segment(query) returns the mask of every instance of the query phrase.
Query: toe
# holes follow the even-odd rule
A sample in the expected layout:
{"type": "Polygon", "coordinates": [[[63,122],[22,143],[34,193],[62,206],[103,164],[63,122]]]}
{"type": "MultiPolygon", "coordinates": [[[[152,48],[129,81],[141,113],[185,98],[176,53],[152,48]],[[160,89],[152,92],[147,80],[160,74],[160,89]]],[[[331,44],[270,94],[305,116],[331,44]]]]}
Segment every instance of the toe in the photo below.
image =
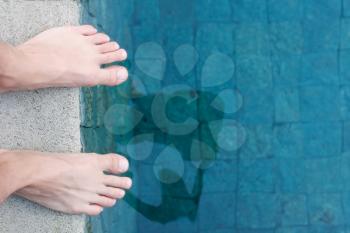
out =
{"type": "Polygon", "coordinates": [[[75,26],[72,28],[80,34],[84,35],[89,36],[93,35],[97,33],[97,29],[90,25],[83,25],[79,26],[75,26]]]}
{"type": "Polygon", "coordinates": [[[110,187],[120,188],[125,189],[130,189],[132,185],[132,180],[128,177],[121,177],[110,175],[106,175],[104,180],[104,184],[110,187]]]}
{"type": "Polygon", "coordinates": [[[128,76],[128,72],[125,67],[119,66],[111,66],[111,67],[100,69],[97,76],[98,82],[98,84],[110,86],[115,86],[120,84],[127,80],[128,76]]]}
{"type": "Polygon", "coordinates": [[[96,33],[96,34],[89,36],[88,35],[88,39],[91,43],[96,44],[101,44],[106,43],[110,41],[110,37],[107,35],[103,33],[96,33]]]}
{"type": "Polygon", "coordinates": [[[98,195],[93,202],[93,204],[96,204],[102,207],[111,207],[115,205],[116,203],[116,199],[114,199],[107,197],[99,195],[98,195]]]}
{"type": "Polygon", "coordinates": [[[105,53],[102,55],[101,56],[101,64],[109,64],[115,62],[124,61],[127,57],[127,53],[124,49],[120,49],[118,50],[113,52],[105,53]]]}
{"type": "Polygon", "coordinates": [[[90,215],[91,216],[95,216],[100,214],[103,210],[103,208],[101,206],[93,204],[85,206],[82,212],[84,214],[90,215]]]}
{"type": "Polygon", "coordinates": [[[127,171],[129,167],[129,163],[127,159],[125,157],[118,155],[114,154],[110,154],[108,155],[100,156],[99,158],[101,166],[104,171],[107,171],[116,174],[122,173],[127,171]]]}
{"type": "Polygon", "coordinates": [[[98,45],[98,49],[100,52],[101,53],[105,53],[117,51],[120,47],[118,43],[116,42],[110,42],[106,43],[103,43],[105,44],[98,45]]]}
{"type": "Polygon", "coordinates": [[[100,194],[110,198],[117,199],[122,199],[125,195],[125,191],[122,189],[110,187],[106,187],[100,194]]]}

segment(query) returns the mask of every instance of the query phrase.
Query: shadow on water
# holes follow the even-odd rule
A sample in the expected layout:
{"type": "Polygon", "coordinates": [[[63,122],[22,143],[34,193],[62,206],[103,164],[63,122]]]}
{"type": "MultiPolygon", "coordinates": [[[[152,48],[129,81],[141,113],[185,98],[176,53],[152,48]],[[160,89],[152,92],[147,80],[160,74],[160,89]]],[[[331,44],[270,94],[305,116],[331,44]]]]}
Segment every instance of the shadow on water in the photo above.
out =
{"type": "MultiPolygon", "coordinates": [[[[176,121],[180,123],[190,117],[195,118],[198,122],[198,126],[196,130],[186,135],[171,135],[171,133],[161,131],[156,125],[149,111],[151,105],[155,96],[153,95],[144,96],[133,100],[133,102],[136,108],[144,113],[144,117],[140,123],[134,128],[134,133],[150,133],[154,134],[154,143],[161,144],[166,146],[171,145],[179,151],[184,161],[191,161],[191,146],[194,139],[200,140],[210,147],[215,153],[213,158],[209,158],[202,163],[214,163],[216,158],[217,148],[213,135],[210,131],[208,124],[211,121],[219,120],[223,118],[223,113],[210,107],[210,102],[217,96],[209,92],[195,91],[195,101],[190,101],[190,103],[182,98],[167,96],[167,93],[162,94],[163,99],[173,99],[168,104],[169,106],[167,116],[172,115],[172,122],[176,121]],[[200,117],[205,116],[205,118],[200,117]]],[[[203,183],[203,176],[206,170],[191,166],[195,170],[192,190],[189,190],[186,185],[186,180],[173,171],[167,168],[161,169],[160,176],[169,177],[179,181],[169,184],[160,182],[161,192],[161,203],[157,205],[153,205],[146,202],[132,192],[128,192],[125,198],[126,202],[141,214],[151,220],[164,224],[186,216],[190,221],[195,221],[197,215],[200,198],[202,193],[203,183]]],[[[142,182],[142,176],[145,174],[139,174],[140,185],[148,185],[142,182]]],[[[216,99],[216,102],[220,104],[221,100],[216,99]]],[[[176,92],[172,96],[178,96],[176,92]]],[[[188,94],[193,96],[193,92],[188,94]]],[[[129,176],[133,176],[131,171],[129,176]]]]}

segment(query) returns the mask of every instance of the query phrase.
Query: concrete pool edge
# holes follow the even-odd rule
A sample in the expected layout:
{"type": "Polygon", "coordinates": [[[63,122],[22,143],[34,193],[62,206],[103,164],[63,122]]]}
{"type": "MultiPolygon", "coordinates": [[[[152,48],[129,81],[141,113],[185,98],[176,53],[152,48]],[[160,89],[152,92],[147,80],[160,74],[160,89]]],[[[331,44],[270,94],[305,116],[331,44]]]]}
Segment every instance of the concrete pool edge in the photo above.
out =
{"type": "MultiPolygon", "coordinates": [[[[39,91],[11,93],[0,95],[0,116],[2,128],[0,132],[0,147],[12,149],[30,149],[59,152],[77,152],[81,150],[80,138],[79,95],[79,89],[48,89],[39,91]]],[[[80,13],[77,1],[71,0],[34,0],[30,1],[22,0],[11,1],[5,0],[0,0],[0,16],[1,22],[0,39],[10,43],[17,44],[42,31],[51,27],[69,24],[78,24],[80,13]]],[[[23,199],[13,197],[0,207],[0,232],[17,233],[24,232],[28,233],[41,232],[49,233],[53,232],[78,233],[84,232],[85,224],[85,217],[65,215],[46,209],[23,199]]]]}

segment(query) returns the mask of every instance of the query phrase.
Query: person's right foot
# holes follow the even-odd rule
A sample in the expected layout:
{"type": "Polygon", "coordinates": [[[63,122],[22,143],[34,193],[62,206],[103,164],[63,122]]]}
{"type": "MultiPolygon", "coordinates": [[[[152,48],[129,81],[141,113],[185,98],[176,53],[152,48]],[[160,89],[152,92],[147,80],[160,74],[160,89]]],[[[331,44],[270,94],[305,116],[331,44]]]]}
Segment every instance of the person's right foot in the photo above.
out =
{"type": "MultiPolygon", "coordinates": [[[[94,27],[87,25],[82,26],[70,26],[54,28],[43,32],[26,42],[16,47],[8,46],[6,54],[0,55],[0,60],[3,59],[6,67],[0,67],[0,86],[3,91],[30,89],[35,89],[49,87],[75,87],[101,85],[107,85],[111,86],[120,84],[126,80],[128,76],[127,70],[121,66],[111,66],[107,68],[101,68],[102,65],[124,60],[128,57],[125,50],[120,48],[116,42],[110,42],[110,38],[106,35],[102,33],[98,33],[94,27]]],[[[1,51],[6,50],[3,47],[1,51]]]]}
{"type": "Polygon", "coordinates": [[[131,178],[105,174],[105,172],[116,174],[122,173],[128,170],[128,161],[122,156],[112,154],[106,155],[87,154],[87,155],[74,154],[68,155],[43,153],[39,152],[27,151],[14,152],[10,151],[12,161],[17,160],[17,165],[11,169],[21,170],[20,174],[24,175],[22,179],[13,179],[21,181],[22,187],[15,193],[18,195],[51,209],[71,214],[81,214],[96,215],[100,214],[104,207],[111,207],[120,199],[125,195],[125,190],[131,187],[132,183],[131,178]]]}

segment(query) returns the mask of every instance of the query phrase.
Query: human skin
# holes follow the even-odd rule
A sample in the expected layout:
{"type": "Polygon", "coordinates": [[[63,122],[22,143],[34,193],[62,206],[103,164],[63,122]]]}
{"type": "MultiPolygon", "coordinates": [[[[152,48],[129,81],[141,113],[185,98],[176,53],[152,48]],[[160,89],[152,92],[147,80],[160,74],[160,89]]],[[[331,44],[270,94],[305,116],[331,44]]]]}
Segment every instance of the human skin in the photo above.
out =
{"type": "MultiPolygon", "coordinates": [[[[97,215],[102,212],[103,208],[112,206],[125,195],[125,190],[131,188],[132,182],[130,178],[121,176],[122,173],[128,171],[128,160],[120,155],[112,154],[105,155],[72,153],[68,154],[50,153],[34,151],[22,151],[0,150],[0,203],[4,202],[11,194],[16,194],[51,209],[71,214],[80,214],[97,215]]],[[[115,65],[105,68],[100,66],[127,59],[126,50],[120,48],[116,42],[111,42],[108,36],[98,32],[94,27],[87,25],[54,28],[44,32],[16,47],[0,42],[0,92],[23,90],[31,90],[50,87],[75,87],[101,85],[115,86],[125,81],[129,75],[124,67],[115,65]]]]}

